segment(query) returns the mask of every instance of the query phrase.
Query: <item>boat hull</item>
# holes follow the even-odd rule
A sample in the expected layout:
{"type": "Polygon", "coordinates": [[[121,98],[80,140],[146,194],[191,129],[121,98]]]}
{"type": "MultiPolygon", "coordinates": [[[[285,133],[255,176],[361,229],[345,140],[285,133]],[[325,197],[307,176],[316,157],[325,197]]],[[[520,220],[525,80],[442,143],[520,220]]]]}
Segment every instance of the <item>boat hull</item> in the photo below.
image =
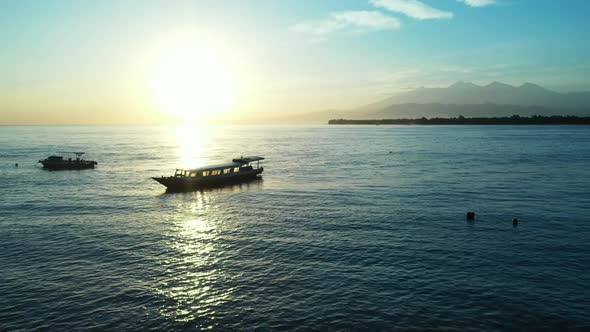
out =
{"type": "Polygon", "coordinates": [[[168,191],[174,192],[191,191],[203,188],[214,187],[228,185],[247,181],[258,177],[258,175],[262,173],[263,169],[254,169],[250,171],[242,172],[239,174],[235,174],[224,176],[192,177],[153,177],[152,179],[166,187],[168,191]]]}
{"type": "Polygon", "coordinates": [[[43,166],[43,168],[50,170],[76,170],[93,169],[98,164],[93,161],[78,161],[80,162],[73,161],[55,162],[44,160],[39,161],[43,166]]]}

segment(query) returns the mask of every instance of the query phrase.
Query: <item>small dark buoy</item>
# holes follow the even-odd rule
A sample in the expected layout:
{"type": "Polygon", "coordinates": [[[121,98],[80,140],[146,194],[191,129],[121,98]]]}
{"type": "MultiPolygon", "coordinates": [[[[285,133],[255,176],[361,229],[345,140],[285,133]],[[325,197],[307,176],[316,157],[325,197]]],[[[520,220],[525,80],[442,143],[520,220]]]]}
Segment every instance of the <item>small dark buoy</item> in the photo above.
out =
{"type": "Polygon", "coordinates": [[[514,225],[518,225],[519,220],[516,218],[514,218],[512,222],[513,224],[514,225]]]}
{"type": "Polygon", "coordinates": [[[473,221],[475,218],[475,213],[470,211],[471,212],[467,212],[466,217],[467,220],[469,221],[473,221]]]}
{"type": "Polygon", "coordinates": [[[15,163],[15,167],[19,167],[19,164],[17,163],[15,163]]]}
{"type": "Polygon", "coordinates": [[[389,154],[392,154],[392,151],[389,151],[389,154]]]}

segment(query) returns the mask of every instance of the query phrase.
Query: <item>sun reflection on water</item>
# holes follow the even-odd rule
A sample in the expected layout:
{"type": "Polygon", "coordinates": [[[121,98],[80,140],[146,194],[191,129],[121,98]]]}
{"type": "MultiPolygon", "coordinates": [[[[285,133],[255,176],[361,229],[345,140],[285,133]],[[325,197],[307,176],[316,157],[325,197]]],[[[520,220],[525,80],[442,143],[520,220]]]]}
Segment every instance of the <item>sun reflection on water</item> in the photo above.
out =
{"type": "Polygon", "coordinates": [[[210,140],[210,130],[208,126],[187,124],[188,125],[179,126],[174,128],[174,133],[175,139],[178,145],[178,158],[181,163],[180,167],[187,168],[193,168],[205,165],[208,161],[206,157],[210,140]]]}
{"type": "Polygon", "coordinates": [[[216,211],[213,197],[205,193],[194,192],[178,196],[176,209],[181,216],[171,216],[173,225],[167,235],[172,252],[165,263],[167,278],[156,291],[170,301],[168,305],[161,308],[161,314],[180,322],[200,322],[205,324],[199,328],[207,328],[210,323],[215,320],[216,313],[219,306],[231,300],[232,292],[231,288],[221,286],[227,278],[223,271],[221,263],[222,255],[220,211],[216,211]]]}

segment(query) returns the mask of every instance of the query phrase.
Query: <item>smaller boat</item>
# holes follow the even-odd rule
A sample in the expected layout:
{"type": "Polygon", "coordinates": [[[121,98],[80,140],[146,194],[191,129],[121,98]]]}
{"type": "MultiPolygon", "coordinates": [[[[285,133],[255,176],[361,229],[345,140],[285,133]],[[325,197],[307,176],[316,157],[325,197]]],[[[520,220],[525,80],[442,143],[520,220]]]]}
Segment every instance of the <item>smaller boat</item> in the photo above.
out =
{"type": "Polygon", "coordinates": [[[260,161],[265,159],[263,157],[255,156],[233,158],[231,163],[217,165],[213,165],[192,169],[177,169],[173,176],[164,177],[164,176],[151,178],[166,187],[168,191],[188,191],[206,187],[218,186],[251,180],[256,178],[263,172],[264,168],[260,166],[260,161]],[[256,162],[255,167],[250,164],[256,162]]]}
{"type": "Polygon", "coordinates": [[[52,170],[72,170],[93,169],[97,165],[96,161],[89,160],[85,160],[81,157],[86,153],[84,152],[57,152],[60,154],[72,154],[76,156],[73,158],[71,157],[65,158],[61,155],[52,155],[45,159],[37,161],[41,163],[45,169],[52,170]]]}

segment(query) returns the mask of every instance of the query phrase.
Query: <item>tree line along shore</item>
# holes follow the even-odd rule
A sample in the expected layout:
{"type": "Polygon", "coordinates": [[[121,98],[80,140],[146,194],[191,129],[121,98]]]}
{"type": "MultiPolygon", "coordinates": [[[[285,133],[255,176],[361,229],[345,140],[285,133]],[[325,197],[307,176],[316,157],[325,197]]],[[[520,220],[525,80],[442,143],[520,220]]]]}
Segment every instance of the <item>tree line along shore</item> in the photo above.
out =
{"type": "Polygon", "coordinates": [[[329,120],[327,124],[334,125],[590,125],[590,117],[566,116],[543,116],[537,115],[529,117],[522,117],[518,115],[514,115],[509,117],[475,117],[467,118],[462,116],[449,118],[431,118],[429,119],[424,117],[415,119],[376,119],[358,120],[336,119],[329,120]]]}

